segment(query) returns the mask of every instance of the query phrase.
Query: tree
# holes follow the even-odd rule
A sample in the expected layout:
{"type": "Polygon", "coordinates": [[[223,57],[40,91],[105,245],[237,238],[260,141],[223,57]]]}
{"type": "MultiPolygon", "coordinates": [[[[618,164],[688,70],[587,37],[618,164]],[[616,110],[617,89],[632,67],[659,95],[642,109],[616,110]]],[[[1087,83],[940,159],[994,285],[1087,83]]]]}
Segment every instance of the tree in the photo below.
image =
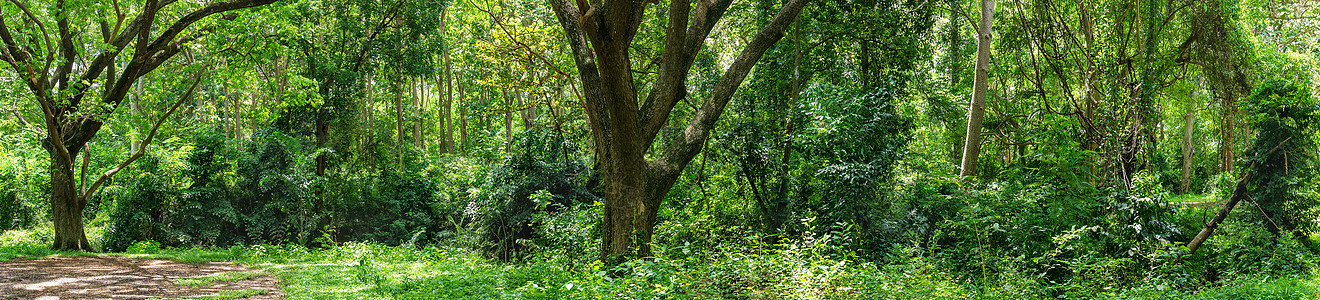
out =
{"type": "MultiPolygon", "coordinates": [[[[74,167],[77,156],[102,127],[106,116],[117,108],[137,80],[188,48],[188,44],[208,34],[219,23],[188,31],[190,26],[212,15],[272,3],[277,0],[238,0],[206,4],[169,23],[160,18],[175,14],[161,11],[177,1],[147,0],[131,20],[119,1],[114,2],[113,20],[102,19],[97,25],[101,36],[89,36],[88,32],[96,32],[91,22],[81,22],[106,13],[94,11],[86,7],[109,9],[103,5],[92,5],[65,0],[56,0],[31,7],[19,0],[0,8],[0,38],[4,44],[0,56],[25,83],[40,107],[44,118],[42,144],[51,157],[50,176],[50,198],[54,221],[55,237],[52,249],[71,250],[92,250],[83,231],[82,214],[89,196],[95,193],[97,184],[81,189],[75,184],[74,167]],[[9,16],[19,15],[19,26],[11,27],[9,16]],[[156,35],[151,31],[166,23],[165,30],[156,35]],[[50,13],[36,15],[33,11],[50,13]]],[[[99,178],[96,182],[102,182],[141,154],[133,156],[99,178]]],[[[139,149],[139,154],[150,140],[150,135],[139,149]]],[[[232,21],[235,15],[225,15],[223,19],[232,21]]]]}
{"type": "Polygon", "coordinates": [[[978,31],[977,63],[976,64],[972,99],[968,114],[968,119],[960,171],[960,176],[971,176],[975,174],[977,162],[981,146],[981,129],[984,118],[985,102],[985,96],[987,92],[987,86],[992,30],[993,13],[995,4],[994,0],[982,0],[980,25],[978,31]]]}
{"type": "Polygon", "coordinates": [[[650,255],[649,244],[660,204],[683,170],[699,152],[721,114],[736,90],[765,51],[776,43],[810,0],[790,0],[783,4],[779,12],[750,40],[703,101],[693,117],[654,160],[646,158],[661,130],[667,126],[670,113],[688,95],[686,80],[694,61],[714,26],[732,4],[733,0],[697,1],[695,7],[687,0],[672,1],[669,6],[663,53],[659,59],[660,70],[645,98],[640,98],[633,73],[630,47],[639,30],[648,0],[581,0],[571,3],[566,0],[551,0],[551,5],[568,39],[584,94],[583,105],[588,115],[601,174],[605,203],[602,231],[601,260],[611,266],[630,256],[643,257],[650,255]]]}

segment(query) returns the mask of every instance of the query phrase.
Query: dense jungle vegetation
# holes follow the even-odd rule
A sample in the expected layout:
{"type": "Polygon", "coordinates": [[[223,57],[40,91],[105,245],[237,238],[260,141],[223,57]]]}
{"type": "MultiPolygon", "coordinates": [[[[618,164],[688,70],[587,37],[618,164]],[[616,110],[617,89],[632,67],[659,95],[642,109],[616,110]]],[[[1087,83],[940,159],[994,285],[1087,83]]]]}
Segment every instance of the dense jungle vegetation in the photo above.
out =
{"type": "Polygon", "coordinates": [[[0,3],[0,251],[0,259],[86,252],[133,253],[189,260],[227,260],[263,268],[280,277],[291,298],[800,299],[945,299],[1125,298],[1138,299],[1320,299],[1320,187],[1316,180],[1320,77],[1320,1],[1306,0],[21,0],[0,3]]]}

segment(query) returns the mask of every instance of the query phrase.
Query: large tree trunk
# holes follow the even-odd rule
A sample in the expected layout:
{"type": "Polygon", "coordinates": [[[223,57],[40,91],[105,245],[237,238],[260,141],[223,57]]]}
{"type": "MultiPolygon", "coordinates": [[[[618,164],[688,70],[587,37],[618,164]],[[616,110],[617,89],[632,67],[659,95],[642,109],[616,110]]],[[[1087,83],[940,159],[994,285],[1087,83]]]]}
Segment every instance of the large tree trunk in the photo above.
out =
{"type": "Polygon", "coordinates": [[[1190,186],[1190,179],[1192,171],[1194,159],[1194,148],[1193,137],[1195,121],[1195,116],[1194,111],[1189,111],[1184,116],[1185,122],[1183,140],[1183,162],[1181,176],[1180,193],[1184,194],[1188,193],[1190,186]]]}
{"type": "Polygon", "coordinates": [[[52,249],[68,250],[94,251],[90,245],[84,233],[83,214],[86,205],[86,201],[76,187],[76,183],[73,170],[73,162],[76,155],[72,155],[61,149],[51,149],[50,183],[51,195],[50,199],[55,231],[54,244],[52,249]]]}
{"type": "Polygon", "coordinates": [[[982,0],[981,9],[981,16],[978,37],[977,58],[972,99],[969,110],[960,172],[961,176],[975,176],[981,145],[981,131],[984,115],[988,76],[989,60],[992,35],[992,26],[993,12],[995,4],[994,0],[982,0]]]}

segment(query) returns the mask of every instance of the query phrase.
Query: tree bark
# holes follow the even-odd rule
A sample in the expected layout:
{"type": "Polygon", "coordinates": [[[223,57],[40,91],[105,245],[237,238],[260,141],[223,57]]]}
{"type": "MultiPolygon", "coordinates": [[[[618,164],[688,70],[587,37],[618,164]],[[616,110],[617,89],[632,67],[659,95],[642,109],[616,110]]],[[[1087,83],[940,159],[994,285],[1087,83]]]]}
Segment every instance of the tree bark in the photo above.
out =
{"type": "Polygon", "coordinates": [[[460,136],[458,144],[458,153],[463,153],[465,154],[468,147],[468,116],[466,107],[462,105],[462,101],[464,101],[465,90],[461,84],[458,88],[458,102],[460,118],[460,136]]]}
{"type": "Polygon", "coordinates": [[[978,35],[977,60],[976,64],[972,99],[969,110],[960,172],[961,176],[975,176],[981,145],[981,131],[984,115],[987,87],[992,31],[992,23],[995,0],[982,0],[981,7],[981,15],[978,35]]]}
{"type": "Polygon", "coordinates": [[[440,27],[442,40],[444,42],[444,50],[442,55],[444,66],[443,82],[441,87],[437,88],[437,93],[442,94],[441,100],[442,126],[442,148],[445,153],[451,153],[456,152],[453,141],[454,124],[453,119],[453,106],[454,100],[453,85],[455,81],[453,77],[452,53],[451,48],[448,42],[447,25],[448,6],[441,13],[440,27]]]}
{"type": "Polygon", "coordinates": [[[642,20],[646,2],[631,0],[578,1],[576,5],[566,0],[550,0],[553,9],[569,41],[583,91],[583,106],[587,112],[600,168],[605,203],[602,227],[601,261],[607,265],[616,265],[630,258],[650,256],[650,242],[659,206],[681,172],[700,150],[733,94],[765,51],[781,39],[785,31],[810,0],[788,0],[766,26],[761,28],[726,70],[678,136],[663,149],[657,159],[648,161],[645,157],[661,129],[668,126],[668,117],[677,103],[686,97],[687,87],[685,81],[697,54],[711,30],[731,4],[733,0],[696,1],[695,11],[691,1],[671,1],[659,72],[646,98],[638,97],[630,64],[629,48],[642,20]]]}
{"type": "Polygon", "coordinates": [[[1187,194],[1190,188],[1190,181],[1194,160],[1194,148],[1193,137],[1195,122],[1195,111],[1188,111],[1184,117],[1185,122],[1183,140],[1183,163],[1181,177],[1180,193],[1187,194]]]}
{"type": "Polygon", "coordinates": [[[1222,107],[1221,113],[1223,122],[1221,133],[1220,149],[1221,155],[1221,173],[1229,173],[1233,171],[1235,154],[1234,145],[1235,117],[1235,100],[1234,102],[1231,90],[1222,99],[1221,107],[1222,107]]]}
{"type": "Polygon", "coordinates": [[[84,231],[83,214],[86,204],[86,199],[82,197],[75,186],[73,171],[73,164],[76,154],[64,153],[52,153],[50,174],[51,204],[55,233],[53,249],[68,250],[94,251],[90,245],[84,231]]]}
{"type": "Polygon", "coordinates": [[[415,83],[417,92],[413,99],[413,106],[411,110],[412,114],[412,131],[413,145],[417,148],[425,150],[426,146],[422,135],[422,131],[420,114],[424,105],[427,92],[425,82],[424,80],[418,80],[421,82],[415,83]]]}
{"type": "MultiPolygon", "coordinates": [[[[404,91],[402,89],[402,83],[396,83],[394,88],[395,90],[394,104],[396,121],[396,151],[398,151],[405,140],[405,129],[403,113],[402,99],[404,95],[404,91]]],[[[401,153],[396,153],[397,155],[401,155],[401,153]]]]}

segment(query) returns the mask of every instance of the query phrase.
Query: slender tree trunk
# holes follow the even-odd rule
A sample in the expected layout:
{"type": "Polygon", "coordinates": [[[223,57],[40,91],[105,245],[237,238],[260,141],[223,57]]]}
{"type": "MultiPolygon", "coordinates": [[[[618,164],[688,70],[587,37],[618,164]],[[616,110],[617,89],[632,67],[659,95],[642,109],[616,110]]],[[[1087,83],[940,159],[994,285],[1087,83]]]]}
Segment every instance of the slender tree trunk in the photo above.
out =
{"type": "MultiPolygon", "coordinates": [[[[1222,98],[1221,109],[1223,124],[1221,130],[1220,152],[1221,156],[1221,173],[1231,173],[1234,168],[1234,159],[1235,155],[1234,144],[1235,118],[1235,110],[1234,108],[1235,102],[1232,95],[1227,95],[1222,98]]],[[[1233,93],[1230,90],[1229,94],[1233,93]]]]}
{"type": "Polygon", "coordinates": [[[1183,140],[1183,162],[1181,178],[1180,193],[1187,194],[1190,188],[1190,179],[1192,171],[1194,159],[1194,148],[1193,137],[1195,122],[1195,111],[1189,111],[1184,116],[1185,122],[1183,140]]]}
{"type": "Polygon", "coordinates": [[[460,121],[460,129],[459,148],[457,152],[466,154],[466,151],[468,147],[468,118],[467,109],[462,102],[465,101],[465,91],[464,87],[460,85],[458,88],[458,100],[457,102],[459,107],[460,121]]]}
{"type": "MultiPolygon", "coordinates": [[[[404,124],[402,100],[404,93],[402,89],[402,83],[396,83],[395,88],[395,95],[394,102],[396,122],[396,150],[399,150],[399,145],[403,145],[404,141],[405,129],[404,124]]],[[[401,154],[400,152],[395,154],[401,154]]]]}
{"type": "Polygon", "coordinates": [[[366,86],[366,100],[363,106],[363,112],[365,121],[364,132],[365,138],[362,142],[364,155],[369,169],[375,170],[375,158],[373,149],[374,145],[374,118],[375,88],[374,77],[368,76],[366,86]]]}
{"type": "Polygon", "coordinates": [[[982,0],[981,9],[981,16],[978,37],[978,48],[972,99],[969,110],[960,175],[965,176],[971,176],[975,175],[981,144],[980,136],[986,102],[989,61],[992,33],[992,23],[995,0],[982,0]]]}
{"type": "MultiPolygon", "coordinates": [[[[1097,140],[1099,136],[1096,126],[1096,108],[1099,97],[1098,89],[1095,88],[1095,81],[1096,67],[1091,60],[1087,60],[1084,71],[1085,77],[1082,81],[1085,99],[1084,116],[1083,123],[1089,125],[1083,126],[1083,143],[1090,154],[1088,158],[1089,169],[1094,178],[1098,177],[1099,172],[1098,145],[1097,140]]],[[[1096,46],[1093,23],[1091,13],[1091,0],[1087,0],[1080,4],[1080,25],[1085,39],[1084,52],[1088,57],[1094,55],[1096,46]]],[[[1092,185],[1096,184],[1093,179],[1092,185]]]]}
{"type": "Polygon", "coordinates": [[[412,117],[411,121],[412,125],[413,142],[414,146],[420,149],[425,149],[426,145],[422,135],[422,130],[420,114],[426,101],[425,100],[427,92],[426,85],[424,80],[420,80],[420,83],[415,83],[417,92],[413,100],[412,117]]]}
{"type": "Polygon", "coordinates": [[[504,98],[506,106],[504,114],[504,118],[505,152],[511,152],[512,143],[513,143],[512,137],[513,115],[513,103],[515,95],[506,91],[504,94],[504,98]]]}
{"type": "MultiPolygon", "coordinates": [[[[143,76],[134,86],[135,92],[132,100],[130,103],[130,108],[132,115],[136,118],[142,117],[141,105],[140,101],[143,95],[142,89],[142,85],[146,84],[147,80],[147,76],[143,76]]],[[[130,153],[136,152],[139,146],[139,140],[135,135],[130,142],[130,153]]],[[[135,121],[135,132],[141,133],[140,126],[137,126],[135,121]]]]}
{"type": "MultiPolygon", "coordinates": [[[[444,65],[443,84],[436,92],[444,95],[441,98],[442,103],[441,108],[442,143],[444,152],[449,153],[456,152],[453,141],[453,113],[452,109],[454,101],[453,86],[455,81],[453,77],[452,50],[448,42],[445,42],[442,57],[444,65]]],[[[448,6],[442,11],[440,23],[441,33],[442,39],[448,40],[447,25],[448,6]]]]}
{"type": "Polygon", "coordinates": [[[522,121],[523,129],[527,130],[531,129],[536,116],[535,112],[536,106],[530,104],[534,102],[533,93],[529,92],[525,94],[525,98],[520,98],[519,101],[520,106],[524,107],[519,114],[522,121]]]}

